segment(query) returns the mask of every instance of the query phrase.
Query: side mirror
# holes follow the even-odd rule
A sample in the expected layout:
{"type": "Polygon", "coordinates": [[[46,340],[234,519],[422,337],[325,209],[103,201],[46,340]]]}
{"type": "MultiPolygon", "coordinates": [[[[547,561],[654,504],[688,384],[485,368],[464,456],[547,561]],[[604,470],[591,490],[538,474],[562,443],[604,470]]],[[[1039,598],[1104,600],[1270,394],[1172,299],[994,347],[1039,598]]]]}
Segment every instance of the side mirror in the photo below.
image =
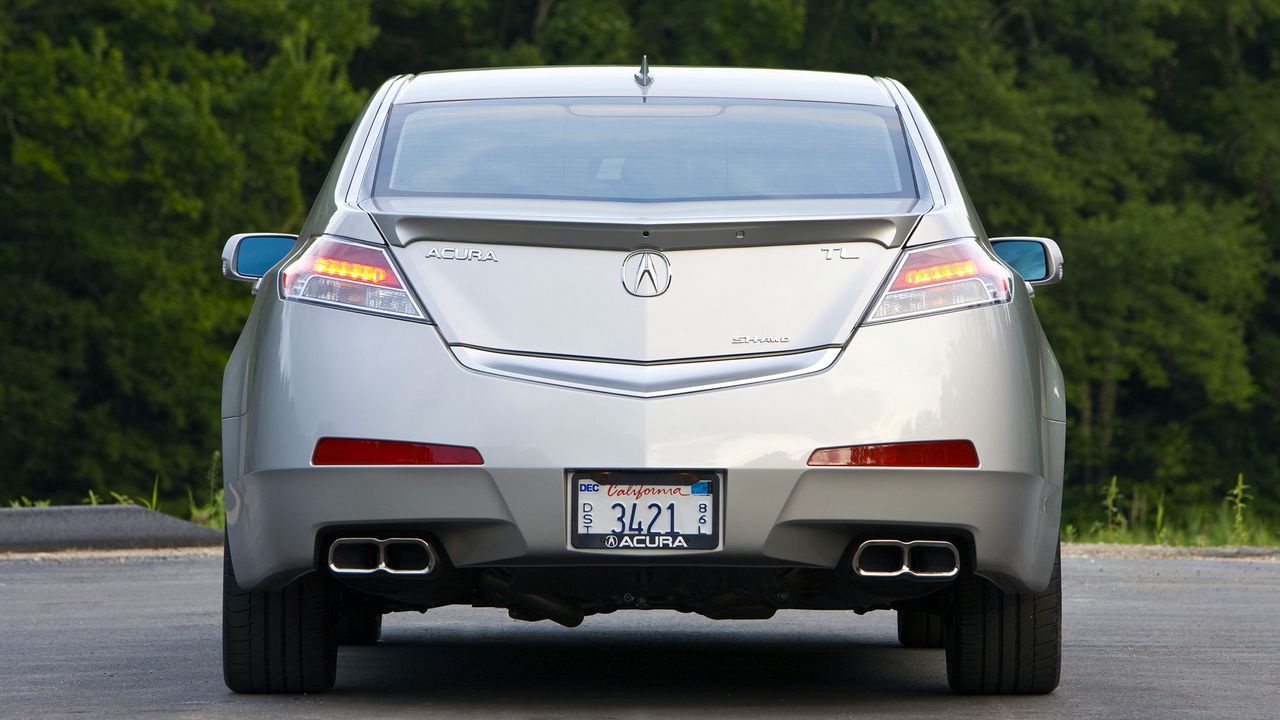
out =
{"type": "Polygon", "coordinates": [[[222,255],[222,273],[228,279],[247,282],[256,282],[291,251],[297,242],[297,236],[285,234],[244,233],[231,236],[226,243],[222,255]]]}
{"type": "Polygon", "coordinates": [[[989,239],[998,256],[1032,286],[1042,286],[1056,284],[1062,280],[1064,263],[1060,248],[1053,239],[1039,237],[999,237],[989,239]]]}

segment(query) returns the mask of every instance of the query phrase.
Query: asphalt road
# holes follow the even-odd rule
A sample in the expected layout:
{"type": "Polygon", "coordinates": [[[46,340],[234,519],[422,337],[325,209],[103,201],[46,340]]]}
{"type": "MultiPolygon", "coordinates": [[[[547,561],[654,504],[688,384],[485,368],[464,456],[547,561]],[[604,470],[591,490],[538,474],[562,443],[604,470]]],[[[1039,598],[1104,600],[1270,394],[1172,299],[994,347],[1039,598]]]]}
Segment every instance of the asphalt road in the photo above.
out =
{"type": "Polygon", "coordinates": [[[1280,561],[1218,559],[1094,559],[1070,557],[1064,561],[1065,663],[1061,688],[1050,696],[1023,698],[956,697],[947,692],[942,651],[897,648],[893,613],[784,612],[771,621],[714,621],[667,612],[623,612],[589,619],[577,630],[508,620],[501,611],[457,608],[390,616],[380,646],[340,650],[338,688],[324,696],[234,696],[221,684],[219,648],[220,559],[204,552],[175,558],[0,559],[0,717],[499,718],[595,718],[920,717],[983,718],[1280,718],[1280,561]]]}

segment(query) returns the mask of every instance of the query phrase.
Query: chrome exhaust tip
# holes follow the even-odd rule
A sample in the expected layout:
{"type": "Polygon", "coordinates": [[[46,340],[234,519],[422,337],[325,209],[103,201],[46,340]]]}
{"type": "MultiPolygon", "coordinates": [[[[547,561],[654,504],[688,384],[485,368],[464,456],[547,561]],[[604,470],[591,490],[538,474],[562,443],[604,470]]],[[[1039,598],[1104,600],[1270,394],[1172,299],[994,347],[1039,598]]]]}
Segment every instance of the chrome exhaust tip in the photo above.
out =
{"type": "Polygon", "coordinates": [[[922,540],[904,541],[885,539],[864,541],[856,550],[851,564],[855,574],[864,577],[932,580],[952,578],[958,574],[960,565],[959,552],[952,543],[944,541],[922,540]]]}
{"type": "Polygon", "coordinates": [[[403,575],[430,575],[439,565],[439,556],[432,544],[419,538],[392,538],[382,539],[366,538],[339,538],[330,544],[328,555],[329,570],[337,574],[368,574],[380,572],[403,575]]]}
{"type": "Polygon", "coordinates": [[[376,571],[381,563],[380,548],[376,539],[370,538],[341,538],[333,542],[330,546],[328,556],[330,569],[334,572],[341,573],[371,573],[376,571]]]}
{"type": "Polygon", "coordinates": [[[955,576],[959,570],[959,553],[953,544],[943,541],[911,541],[906,550],[906,571],[917,577],[928,577],[949,578],[955,576]]]}

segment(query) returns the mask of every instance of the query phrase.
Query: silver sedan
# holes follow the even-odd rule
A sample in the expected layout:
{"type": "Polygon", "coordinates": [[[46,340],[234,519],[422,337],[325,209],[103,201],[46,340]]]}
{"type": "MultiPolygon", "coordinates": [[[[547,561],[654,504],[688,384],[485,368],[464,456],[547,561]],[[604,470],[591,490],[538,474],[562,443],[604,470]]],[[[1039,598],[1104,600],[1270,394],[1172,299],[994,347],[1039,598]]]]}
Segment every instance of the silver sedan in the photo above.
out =
{"type": "Polygon", "coordinates": [[[909,91],[891,79],[813,72],[644,66],[453,71],[394,77],[377,90],[352,128],[299,235],[240,234],[227,241],[223,273],[253,283],[257,299],[225,372],[222,418],[228,529],[224,597],[224,666],[227,685],[237,692],[320,692],[334,685],[338,644],[378,642],[383,613],[457,604],[505,608],[513,619],[577,625],[590,615],[628,609],[674,609],[717,618],[768,618],[785,609],[896,610],[903,645],[945,648],[949,683],[964,693],[1045,693],[1059,683],[1060,599],[1057,552],[1065,435],[1063,378],[1031,305],[1035,287],[1060,280],[1063,260],[1052,239],[988,238],[941,141],[909,91]]]}

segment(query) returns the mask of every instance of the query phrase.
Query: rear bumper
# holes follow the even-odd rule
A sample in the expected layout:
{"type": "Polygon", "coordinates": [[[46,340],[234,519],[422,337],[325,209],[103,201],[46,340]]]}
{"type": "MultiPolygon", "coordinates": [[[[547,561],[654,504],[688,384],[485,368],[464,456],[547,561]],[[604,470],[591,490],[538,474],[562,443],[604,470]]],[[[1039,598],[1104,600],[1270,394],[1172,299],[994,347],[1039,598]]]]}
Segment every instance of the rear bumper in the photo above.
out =
{"type": "Polygon", "coordinates": [[[424,528],[438,539],[454,566],[539,566],[643,563],[756,566],[785,565],[834,568],[855,539],[878,527],[920,526],[922,539],[942,528],[973,537],[977,571],[1020,590],[1038,586],[1042,569],[1041,548],[1057,531],[1058,490],[1039,477],[1009,473],[879,470],[730,470],[725,481],[724,541],[721,550],[672,552],[576,550],[569,548],[565,503],[566,481],[562,470],[314,468],[257,472],[235,482],[228,502],[238,581],[249,587],[279,583],[317,566],[317,538],[330,525],[374,525],[424,528]]]}
{"type": "Polygon", "coordinates": [[[317,567],[317,538],[331,525],[423,526],[437,537],[454,566],[566,566],[629,564],[833,567],[867,529],[888,525],[951,529],[973,538],[975,570],[1011,589],[1036,590],[1048,584],[1058,530],[1064,425],[1041,416],[1040,346],[1025,334],[1027,308],[1012,304],[862,329],[839,360],[825,372],[787,380],[671,397],[640,399],[551,386],[476,372],[460,366],[430,326],[270,300],[235,356],[227,377],[245,378],[243,388],[227,388],[243,398],[243,413],[223,419],[229,538],[238,582],[248,589],[276,585],[317,567]],[[568,547],[567,469],[703,468],[725,471],[723,545],[716,551],[579,550],[568,547]],[[972,470],[808,468],[805,462],[814,448],[860,442],[971,438],[982,463],[972,470]],[[478,467],[313,467],[309,461],[316,439],[325,436],[369,437],[477,446],[487,462],[478,467]],[[930,337],[930,352],[904,356],[914,337],[930,337]]]}

